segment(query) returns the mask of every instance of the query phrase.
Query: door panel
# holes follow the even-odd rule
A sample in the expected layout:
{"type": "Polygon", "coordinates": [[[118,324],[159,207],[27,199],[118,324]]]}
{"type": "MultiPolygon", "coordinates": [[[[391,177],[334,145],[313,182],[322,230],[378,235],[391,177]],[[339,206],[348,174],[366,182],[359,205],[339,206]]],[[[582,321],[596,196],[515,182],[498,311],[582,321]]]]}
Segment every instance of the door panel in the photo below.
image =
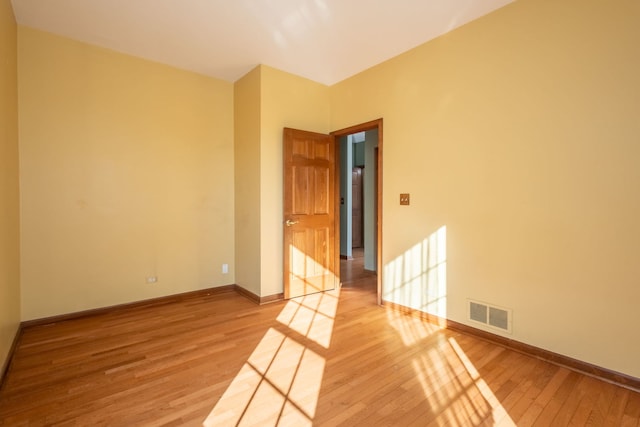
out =
{"type": "Polygon", "coordinates": [[[308,202],[308,198],[307,194],[309,185],[309,168],[292,165],[292,170],[293,182],[290,189],[293,193],[292,198],[292,203],[291,214],[298,215],[305,215],[309,213],[308,202]]]}
{"type": "Polygon", "coordinates": [[[329,193],[330,189],[329,182],[329,171],[323,167],[319,168],[314,168],[315,177],[314,199],[315,203],[314,208],[314,215],[329,215],[329,193]]]}
{"type": "Polygon", "coordinates": [[[286,299],[332,289],[336,286],[335,235],[335,148],[332,136],[285,128],[284,133],[284,292],[286,299]]]}

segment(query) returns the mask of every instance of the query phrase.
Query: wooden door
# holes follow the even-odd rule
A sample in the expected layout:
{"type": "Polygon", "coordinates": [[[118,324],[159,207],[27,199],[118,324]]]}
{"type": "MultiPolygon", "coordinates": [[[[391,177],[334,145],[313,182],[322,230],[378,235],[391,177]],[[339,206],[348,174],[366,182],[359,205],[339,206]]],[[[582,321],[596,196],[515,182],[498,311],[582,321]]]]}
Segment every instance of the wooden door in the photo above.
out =
{"type": "Polygon", "coordinates": [[[284,295],[286,299],[332,289],[337,285],[339,262],[336,262],[335,238],[336,226],[335,198],[336,178],[336,152],[333,136],[286,128],[283,135],[284,145],[284,295]]]}
{"type": "Polygon", "coordinates": [[[364,246],[363,231],[364,226],[363,223],[363,193],[362,170],[359,166],[352,169],[352,248],[360,248],[364,246]]]}

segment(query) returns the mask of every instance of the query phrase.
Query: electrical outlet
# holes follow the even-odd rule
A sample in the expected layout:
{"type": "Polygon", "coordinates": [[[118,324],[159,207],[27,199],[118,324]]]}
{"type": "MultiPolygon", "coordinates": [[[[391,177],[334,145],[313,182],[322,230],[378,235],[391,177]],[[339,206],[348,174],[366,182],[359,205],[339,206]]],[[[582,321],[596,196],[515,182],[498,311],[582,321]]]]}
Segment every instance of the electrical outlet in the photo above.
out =
{"type": "Polygon", "coordinates": [[[228,264],[224,263],[226,264],[222,264],[222,274],[228,274],[229,270],[229,268],[228,264]]]}
{"type": "Polygon", "coordinates": [[[148,276],[146,279],[146,283],[151,284],[156,283],[158,280],[157,276],[148,276]]]}

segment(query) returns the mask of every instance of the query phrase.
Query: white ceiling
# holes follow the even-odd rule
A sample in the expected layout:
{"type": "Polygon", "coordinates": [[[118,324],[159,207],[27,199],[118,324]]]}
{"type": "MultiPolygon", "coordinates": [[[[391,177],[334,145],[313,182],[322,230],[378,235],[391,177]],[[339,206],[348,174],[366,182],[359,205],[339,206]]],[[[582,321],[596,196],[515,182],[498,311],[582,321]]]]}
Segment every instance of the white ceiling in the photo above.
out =
{"type": "Polygon", "coordinates": [[[17,23],[129,54],[234,82],[257,65],[263,64],[326,84],[333,84],[410,49],[507,4],[514,0],[168,0],[12,0],[17,23]]]}

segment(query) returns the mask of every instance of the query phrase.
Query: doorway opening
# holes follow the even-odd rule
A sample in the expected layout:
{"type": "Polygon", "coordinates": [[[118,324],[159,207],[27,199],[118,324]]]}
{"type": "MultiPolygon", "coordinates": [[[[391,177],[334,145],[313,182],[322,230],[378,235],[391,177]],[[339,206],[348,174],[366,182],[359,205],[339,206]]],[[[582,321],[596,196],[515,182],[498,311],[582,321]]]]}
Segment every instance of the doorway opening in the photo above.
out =
{"type": "Polygon", "coordinates": [[[382,262],[382,203],[382,119],[376,120],[333,132],[338,160],[336,164],[336,174],[339,178],[340,185],[338,190],[336,203],[340,226],[336,228],[336,245],[340,245],[340,263],[346,271],[339,272],[347,279],[357,279],[358,274],[363,278],[375,276],[377,303],[381,304],[382,275],[380,274],[382,262]]]}

